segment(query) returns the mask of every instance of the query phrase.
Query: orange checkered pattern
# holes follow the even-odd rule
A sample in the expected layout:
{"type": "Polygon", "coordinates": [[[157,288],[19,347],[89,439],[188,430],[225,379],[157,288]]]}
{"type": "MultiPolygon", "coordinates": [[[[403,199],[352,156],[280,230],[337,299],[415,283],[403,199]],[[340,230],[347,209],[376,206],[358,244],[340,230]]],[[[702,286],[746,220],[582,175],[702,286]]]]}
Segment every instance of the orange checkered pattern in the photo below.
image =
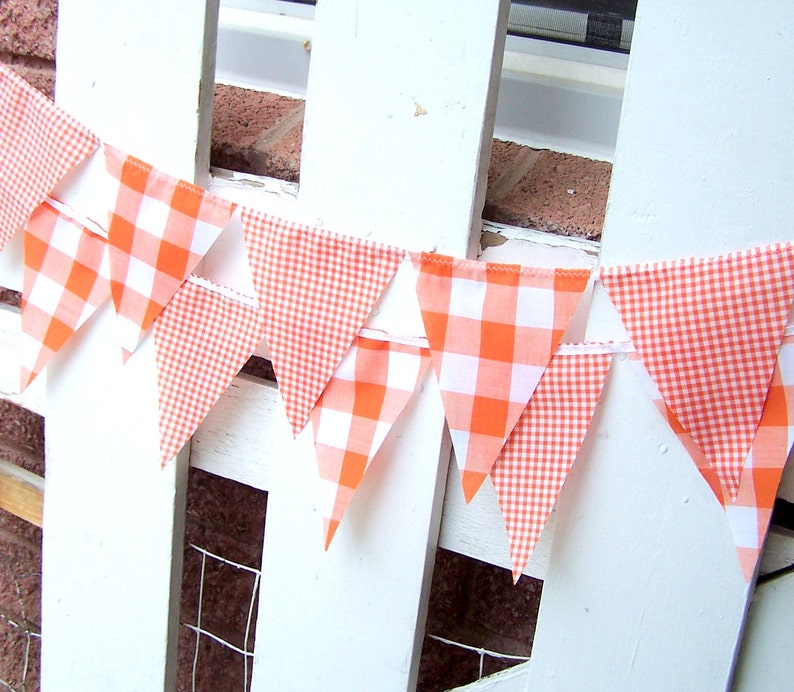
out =
{"type": "Polygon", "coordinates": [[[266,336],[281,394],[295,436],[302,430],[316,401],[378,299],[396,272],[405,254],[404,250],[301,225],[243,207],[241,212],[245,237],[254,280],[266,318],[266,336]]]}
{"type": "Polygon", "coordinates": [[[727,493],[736,497],[742,468],[760,420],[764,402],[794,294],[794,244],[788,242],[712,258],[696,258],[633,266],[601,268],[601,280],[622,318],[641,357],[671,410],[706,456],[727,493]]]}
{"type": "Polygon", "coordinates": [[[226,294],[208,281],[191,276],[179,289],[154,322],[154,334],[158,377],[161,463],[165,464],[172,459],[195,431],[263,338],[264,328],[261,312],[252,304],[226,294]]]}
{"type": "Polygon", "coordinates": [[[135,158],[105,145],[106,167],[116,184],[115,205],[109,214],[108,240],[110,252],[111,292],[119,319],[120,337],[125,360],[134,352],[146,332],[180,286],[218,237],[234,211],[235,205],[208,193],[200,187],[172,177],[135,158]]]}
{"type": "Polygon", "coordinates": [[[473,261],[426,253],[413,257],[418,270],[417,293],[458,465],[462,472],[463,491],[467,503],[476,494],[529,401],[581,298],[591,273],[589,269],[549,269],[473,261]]]}
{"type": "Polygon", "coordinates": [[[534,393],[494,466],[491,473],[508,534],[514,582],[518,581],[535,547],[584,439],[597,404],[613,353],[602,351],[560,355],[559,351],[551,360],[534,393]]]}
{"type": "Polygon", "coordinates": [[[321,484],[320,504],[324,519],[325,545],[327,549],[365,473],[389,432],[408,402],[430,363],[429,350],[417,346],[380,340],[358,336],[350,350],[346,353],[311,413],[310,418],[314,434],[321,484]]]}
{"type": "Polygon", "coordinates": [[[660,411],[676,433],[683,445],[692,456],[704,478],[725,510],[735,543],[738,557],[745,579],[749,582],[754,578],[769,525],[778,487],[789,454],[794,444],[794,328],[789,327],[778,354],[775,368],[757,431],[741,472],[738,491],[734,501],[724,493],[715,472],[702,452],[693,442],[691,436],[679,423],[670,409],[664,402],[658,389],[637,357],[632,358],[639,375],[660,411]]]}
{"type": "Polygon", "coordinates": [[[0,157],[0,250],[66,173],[90,155],[100,145],[97,137],[61,110],[51,101],[6,67],[0,64],[0,157]]]}
{"type": "Polygon", "coordinates": [[[80,223],[45,202],[33,212],[24,234],[24,259],[22,313],[22,330],[26,343],[22,349],[21,386],[23,391],[54,357],[72,336],[110,295],[105,239],[91,232],[80,223]]]}

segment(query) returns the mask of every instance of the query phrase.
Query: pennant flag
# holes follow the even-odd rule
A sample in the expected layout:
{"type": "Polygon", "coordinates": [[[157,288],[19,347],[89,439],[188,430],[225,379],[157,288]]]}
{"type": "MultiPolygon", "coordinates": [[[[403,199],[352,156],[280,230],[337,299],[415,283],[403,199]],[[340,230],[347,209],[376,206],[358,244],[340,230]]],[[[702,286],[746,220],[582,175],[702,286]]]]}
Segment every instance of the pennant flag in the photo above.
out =
{"type": "Polygon", "coordinates": [[[743,465],[758,426],[794,294],[794,244],[789,243],[763,247],[713,258],[694,258],[627,267],[621,266],[601,268],[601,280],[620,315],[642,359],[674,414],[704,453],[726,491],[735,499],[743,465]]]}
{"type": "Polygon", "coordinates": [[[324,519],[325,546],[326,551],[365,473],[389,432],[408,402],[430,363],[429,351],[416,345],[379,340],[359,336],[343,358],[310,415],[321,481],[321,508],[324,519]]]}
{"type": "Polygon", "coordinates": [[[245,237],[254,280],[266,318],[266,337],[280,391],[293,432],[296,436],[303,428],[316,401],[378,299],[396,272],[405,254],[404,250],[297,224],[243,207],[241,212],[245,237]]]}
{"type": "Polygon", "coordinates": [[[550,269],[474,261],[424,253],[413,258],[418,268],[417,293],[458,465],[462,472],[463,492],[467,502],[471,501],[487,475],[531,397],[577,306],[590,276],[590,269],[550,269]]]}
{"type": "Polygon", "coordinates": [[[100,145],[97,137],[61,110],[51,101],[8,68],[0,64],[0,251],[14,233],[46,198],[60,179],[70,170],[90,155],[100,145]]]}
{"type": "Polygon", "coordinates": [[[229,289],[219,287],[206,280],[191,275],[182,285],[154,322],[154,333],[158,374],[161,464],[165,465],[188,440],[263,338],[264,328],[262,317],[253,299],[233,295],[229,289]]]}
{"type": "Polygon", "coordinates": [[[133,157],[105,145],[106,166],[113,179],[117,192],[113,208],[109,213],[108,239],[110,251],[111,293],[119,319],[121,341],[125,362],[135,350],[146,332],[180,286],[218,237],[234,211],[235,204],[212,195],[196,185],[174,178],[133,157]]]}
{"type": "Polygon", "coordinates": [[[499,503],[505,522],[509,540],[513,579],[517,582],[527,564],[581,446],[595,410],[613,354],[597,347],[593,349],[563,354],[559,351],[555,354],[491,472],[499,503]]]}
{"type": "Polygon", "coordinates": [[[73,335],[110,295],[105,238],[93,232],[66,213],[69,209],[53,200],[40,205],[33,213],[24,234],[24,258],[22,312],[22,331],[30,345],[22,349],[21,390],[25,389],[73,335]]]}
{"type": "Polygon", "coordinates": [[[776,366],[756,434],[742,470],[736,500],[724,494],[716,474],[703,453],[693,442],[690,434],[678,423],[669,407],[665,404],[657,387],[638,358],[631,358],[637,372],[655,403],[695,461],[703,477],[724,509],[733,535],[739,561],[746,581],[750,581],[754,576],[769,526],[777,491],[788,456],[794,444],[794,328],[789,327],[778,354],[776,366]]]}

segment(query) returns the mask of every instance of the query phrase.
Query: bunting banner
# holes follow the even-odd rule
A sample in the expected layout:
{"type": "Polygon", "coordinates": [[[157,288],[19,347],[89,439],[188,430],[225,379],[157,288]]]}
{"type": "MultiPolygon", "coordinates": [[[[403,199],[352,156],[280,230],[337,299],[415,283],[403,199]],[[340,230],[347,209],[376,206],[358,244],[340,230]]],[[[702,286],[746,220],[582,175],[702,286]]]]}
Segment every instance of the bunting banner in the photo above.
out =
{"type": "Polygon", "coordinates": [[[742,468],[759,423],[794,294],[794,243],[772,245],[712,258],[693,258],[640,265],[603,267],[599,276],[650,374],[672,412],[705,455],[724,489],[733,499],[737,495],[742,468]]]}
{"type": "Polygon", "coordinates": [[[24,232],[23,249],[24,258],[21,326],[27,345],[21,349],[21,392],[25,389],[103,302],[110,298],[110,292],[106,245],[101,229],[87,220],[79,221],[74,218],[74,212],[55,200],[47,200],[34,211],[24,232]]]}
{"type": "Polygon", "coordinates": [[[158,377],[161,464],[165,465],[174,457],[195,431],[263,338],[264,332],[263,319],[254,299],[231,294],[230,290],[191,275],[180,287],[172,299],[153,323],[158,377]]]}
{"type": "Polygon", "coordinates": [[[0,251],[4,247],[13,234],[45,199],[63,176],[90,155],[99,145],[99,139],[86,128],[60,109],[49,99],[31,86],[10,69],[0,63],[0,111],[2,118],[0,129],[0,251]]]}
{"type": "Polygon", "coordinates": [[[235,205],[227,200],[223,200],[188,182],[174,178],[131,156],[105,144],[106,167],[114,181],[115,193],[114,206],[109,212],[108,239],[110,253],[111,293],[119,320],[121,343],[125,362],[132,354],[155,319],[218,237],[234,211],[235,205]]]}
{"type": "Polygon", "coordinates": [[[613,352],[596,344],[562,345],[551,360],[534,393],[492,469],[491,475],[508,534],[513,580],[517,582],[527,564],[582,444],[597,405],[612,358],[613,352]]]}
{"type": "Polygon", "coordinates": [[[582,296],[591,273],[589,269],[549,269],[460,259],[424,253],[413,257],[419,272],[416,289],[458,466],[461,470],[464,496],[469,503],[481,486],[532,395],[582,296]]]}
{"type": "Polygon", "coordinates": [[[754,577],[769,526],[777,491],[787,459],[794,444],[794,326],[789,324],[776,360],[776,364],[758,428],[742,470],[737,494],[735,500],[725,493],[714,470],[701,450],[694,443],[691,436],[677,420],[637,355],[629,354],[636,372],[660,412],[669,423],[684,447],[691,455],[704,479],[725,511],[737,551],[737,555],[745,580],[749,583],[754,577]]]}
{"type": "Polygon", "coordinates": [[[404,250],[294,223],[250,209],[242,208],[243,228],[255,285],[266,317],[266,337],[280,391],[293,432],[296,436],[305,426],[311,410],[378,299],[395,274],[405,254],[404,250]]]}
{"type": "Polygon", "coordinates": [[[324,523],[325,545],[327,549],[366,471],[427,370],[430,362],[429,350],[413,343],[401,343],[359,336],[341,361],[310,415],[321,482],[320,504],[324,523]]]}

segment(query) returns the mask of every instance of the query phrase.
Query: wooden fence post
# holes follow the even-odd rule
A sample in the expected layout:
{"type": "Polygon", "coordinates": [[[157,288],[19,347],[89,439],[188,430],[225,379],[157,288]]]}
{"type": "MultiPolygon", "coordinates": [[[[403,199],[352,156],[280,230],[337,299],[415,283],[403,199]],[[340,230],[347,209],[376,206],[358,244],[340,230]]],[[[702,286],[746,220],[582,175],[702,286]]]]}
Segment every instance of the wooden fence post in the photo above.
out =
{"type": "MultiPolygon", "coordinates": [[[[724,690],[729,685],[748,598],[752,591],[743,580],[724,513],[667,426],[662,423],[625,361],[617,360],[608,381],[601,410],[558,503],[557,520],[534,645],[528,688],[547,690],[593,689],[724,690]]],[[[715,8],[677,0],[667,3],[639,2],[601,255],[603,266],[689,256],[709,256],[791,238],[790,200],[794,194],[794,178],[784,175],[794,155],[789,109],[794,80],[790,67],[794,54],[791,42],[774,27],[788,26],[794,17],[791,6],[767,0],[749,12],[736,0],[715,8]]],[[[589,337],[622,338],[616,315],[599,290],[590,317],[589,337]]]]}
{"type": "MultiPolygon", "coordinates": [[[[331,230],[369,237],[407,248],[473,256],[477,253],[484,187],[495,109],[495,81],[500,69],[508,5],[504,0],[475,3],[459,13],[439,3],[342,0],[318,4],[307,98],[299,207],[306,218],[331,230]]],[[[282,457],[274,470],[268,504],[253,686],[257,689],[406,690],[415,683],[449,452],[440,399],[433,377],[428,377],[370,469],[327,554],[322,549],[321,520],[316,511],[317,472],[310,440],[305,433],[296,445],[282,429],[282,457]]],[[[393,331],[413,328],[420,316],[408,281],[387,318],[393,331]]]]}
{"type": "MultiPolygon", "coordinates": [[[[44,515],[42,623],[43,627],[42,686],[51,690],[168,689],[174,685],[187,455],[161,471],[159,461],[156,370],[151,334],[123,368],[112,309],[106,304],[74,339],[48,371],[47,460],[44,515]]],[[[59,3],[57,102],[98,134],[102,140],[183,179],[192,180],[206,175],[217,1],[163,2],[148,0],[110,2],[64,0],[59,3]]],[[[85,185],[69,199],[95,218],[102,218],[98,188],[85,185]]],[[[92,184],[101,185],[101,153],[93,163],[98,169],[92,184]]]]}

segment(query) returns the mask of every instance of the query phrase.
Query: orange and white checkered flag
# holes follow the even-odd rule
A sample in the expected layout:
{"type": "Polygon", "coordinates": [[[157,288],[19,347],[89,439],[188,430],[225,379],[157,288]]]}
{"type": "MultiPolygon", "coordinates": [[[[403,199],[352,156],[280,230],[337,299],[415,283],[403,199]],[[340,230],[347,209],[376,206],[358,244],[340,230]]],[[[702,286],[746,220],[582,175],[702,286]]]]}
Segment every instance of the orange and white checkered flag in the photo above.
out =
{"type": "Polygon", "coordinates": [[[325,545],[327,549],[363,477],[392,427],[411,398],[417,385],[427,370],[430,360],[428,348],[406,343],[397,343],[358,336],[325,388],[310,416],[315,440],[315,446],[321,482],[320,504],[324,519],[325,545]]]}
{"type": "Polygon", "coordinates": [[[758,427],[794,294],[794,243],[785,243],[709,258],[694,258],[640,265],[602,267],[600,279],[618,311],[641,358],[671,411],[706,457],[727,493],[735,499],[743,465],[758,427]]]}
{"type": "Polygon", "coordinates": [[[746,581],[751,581],[755,574],[770,522],[778,488],[787,459],[794,443],[794,325],[790,324],[786,330],[783,342],[777,355],[776,364],[758,427],[749,452],[744,462],[735,500],[725,493],[714,469],[663,399],[657,386],[648,373],[639,357],[630,358],[637,374],[660,412],[667,421],[693,459],[704,479],[725,511],[737,550],[737,555],[746,581]]]}
{"type": "Polygon", "coordinates": [[[21,377],[21,387],[23,391],[104,301],[110,298],[106,240],[102,234],[102,230],[88,220],[78,221],[69,208],[53,200],[49,200],[40,205],[32,214],[24,234],[24,262],[22,308],[22,325],[23,339],[21,377]]]}
{"type": "Polygon", "coordinates": [[[99,141],[95,135],[59,108],[49,99],[31,86],[10,69],[0,63],[0,189],[0,251],[33,212],[45,199],[63,176],[97,149],[99,141]]]}
{"type": "Polygon", "coordinates": [[[513,578],[517,581],[527,564],[582,444],[599,399],[612,357],[612,351],[597,344],[562,345],[550,362],[534,393],[492,469],[491,474],[509,538],[513,578]]]}
{"type": "Polygon", "coordinates": [[[247,299],[201,278],[189,276],[154,322],[154,334],[158,375],[161,464],[165,465],[188,440],[263,338],[264,332],[262,316],[253,298],[247,299]]]}
{"type": "Polygon", "coordinates": [[[253,278],[266,318],[266,337],[280,391],[294,435],[303,429],[318,398],[380,296],[396,272],[405,255],[402,249],[302,225],[244,207],[241,211],[244,232],[253,278]]]}
{"type": "Polygon", "coordinates": [[[477,492],[530,399],[582,296],[591,273],[589,269],[548,269],[460,259],[434,254],[414,255],[414,262],[418,269],[417,294],[458,465],[461,470],[464,496],[468,503],[477,492]]]}
{"type": "Polygon", "coordinates": [[[131,156],[105,144],[106,167],[113,179],[116,190],[113,207],[109,212],[108,240],[110,253],[111,291],[119,322],[121,344],[125,361],[133,353],[156,318],[218,237],[234,211],[235,204],[212,195],[196,185],[174,178],[131,156]]]}

